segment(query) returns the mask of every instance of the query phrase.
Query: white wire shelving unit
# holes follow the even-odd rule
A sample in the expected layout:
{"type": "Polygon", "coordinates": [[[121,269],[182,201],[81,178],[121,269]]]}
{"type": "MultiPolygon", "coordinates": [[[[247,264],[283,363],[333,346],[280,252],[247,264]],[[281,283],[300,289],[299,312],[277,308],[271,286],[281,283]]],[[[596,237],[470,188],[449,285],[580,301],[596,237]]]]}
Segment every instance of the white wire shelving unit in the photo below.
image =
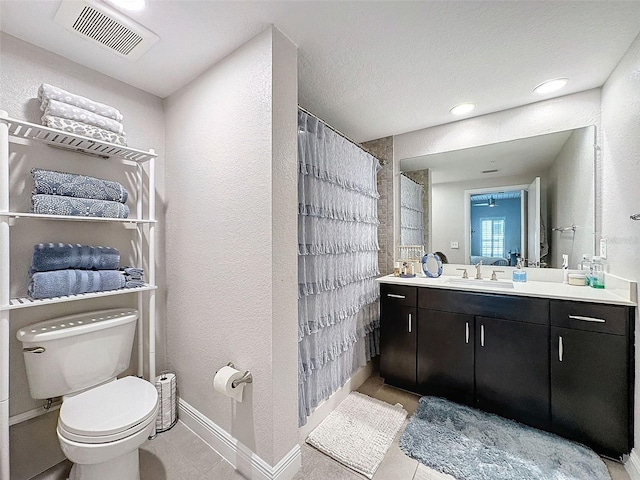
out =
{"type": "Polygon", "coordinates": [[[148,377],[152,382],[155,377],[155,317],[156,313],[155,230],[156,221],[155,202],[155,160],[157,156],[153,149],[146,151],[100,141],[8,117],[7,112],[0,110],[0,479],[10,479],[9,456],[9,324],[11,312],[18,309],[126,294],[137,294],[138,310],[142,313],[138,325],[138,376],[144,376],[144,332],[142,311],[148,312],[148,377]],[[146,260],[147,266],[145,274],[148,283],[141,287],[34,300],[27,297],[10,298],[10,244],[11,240],[10,229],[17,221],[95,222],[121,224],[124,228],[136,231],[135,253],[136,261],[146,260]],[[28,212],[10,212],[10,144],[31,145],[33,141],[102,159],[117,159],[123,165],[136,166],[137,204],[131,210],[135,217],[123,219],[36,214],[28,212]],[[146,183],[143,173],[146,166],[146,183]],[[147,200],[144,205],[145,192],[147,200]]]}

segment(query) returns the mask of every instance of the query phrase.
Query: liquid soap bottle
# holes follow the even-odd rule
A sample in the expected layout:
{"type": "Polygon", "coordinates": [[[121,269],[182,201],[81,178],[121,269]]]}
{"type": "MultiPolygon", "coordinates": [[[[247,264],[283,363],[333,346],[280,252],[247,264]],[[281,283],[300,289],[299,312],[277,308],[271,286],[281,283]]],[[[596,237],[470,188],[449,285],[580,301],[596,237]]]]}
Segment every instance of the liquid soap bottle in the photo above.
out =
{"type": "Polygon", "coordinates": [[[567,284],[568,282],[568,272],[569,264],[568,257],[567,253],[562,255],[563,261],[562,267],[563,273],[563,283],[567,284]]]}
{"type": "Polygon", "coordinates": [[[522,259],[518,259],[517,266],[515,270],[513,272],[513,282],[526,282],[527,280],[526,276],[527,278],[526,272],[522,267],[522,259]]]}
{"type": "Polygon", "coordinates": [[[590,282],[591,287],[601,289],[605,288],[604,281],[604,267],[600,257],[594,255],[592,265],[592,271],[591,275],[590,282]]]}
{"type": "Polygon", "coordinates": [[[583,254],[582,256],[582,260],[578,268],[582,271],[586,278],[586,285],[588,286],[590,285],[591,269],[591,255],[589,254],[583,254]]]}

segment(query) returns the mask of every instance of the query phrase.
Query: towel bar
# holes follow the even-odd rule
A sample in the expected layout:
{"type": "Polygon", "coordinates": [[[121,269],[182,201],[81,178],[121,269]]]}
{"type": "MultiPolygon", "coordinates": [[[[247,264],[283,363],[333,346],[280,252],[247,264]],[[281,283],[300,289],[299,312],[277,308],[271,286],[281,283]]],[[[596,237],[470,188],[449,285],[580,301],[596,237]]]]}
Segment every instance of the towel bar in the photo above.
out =
{"type": "Polygon", "coordinates": [[[575,233],[577,227],[575,226],[577,225],[572,225],[570,226],[560,227],[552,228],[553,231],[559,231],[561,232],[572,231],[575,233]]]}

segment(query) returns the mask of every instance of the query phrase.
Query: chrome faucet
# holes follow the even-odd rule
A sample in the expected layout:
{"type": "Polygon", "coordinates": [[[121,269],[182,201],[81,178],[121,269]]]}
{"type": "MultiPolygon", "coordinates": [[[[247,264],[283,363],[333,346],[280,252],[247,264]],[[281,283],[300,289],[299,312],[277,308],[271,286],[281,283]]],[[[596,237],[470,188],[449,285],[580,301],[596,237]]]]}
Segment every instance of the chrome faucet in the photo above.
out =
{"type": "Polygon", "coordinates": [[[493,270],[491,277],[492,282],[493,281],[497,281],[498,280],[497,273],[504,273],[504,271],[500,270],[493,270]]]}
{"type": "Polygon", "coordinates": [[[480,280],[482,280],[482,275],[481,271],[482,261],[479,261],[475,266],[476,270],[476,274],[475,279],[480,280]]]}

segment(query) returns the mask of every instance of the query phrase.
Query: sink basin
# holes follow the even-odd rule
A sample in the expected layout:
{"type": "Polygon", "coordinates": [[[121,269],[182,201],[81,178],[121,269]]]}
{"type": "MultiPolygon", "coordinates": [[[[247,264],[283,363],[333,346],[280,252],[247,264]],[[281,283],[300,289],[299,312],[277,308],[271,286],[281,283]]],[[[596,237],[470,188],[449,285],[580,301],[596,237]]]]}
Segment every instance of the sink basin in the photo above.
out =
{"type": "Polygon", "coordinates": [[[476,279],[449,278],[446,283],[457,285],[463,285],[476,287],[493,288],[514,288],[514,282],[507,280],[492,280],[484,279],[480,280],[476,279]]]}

